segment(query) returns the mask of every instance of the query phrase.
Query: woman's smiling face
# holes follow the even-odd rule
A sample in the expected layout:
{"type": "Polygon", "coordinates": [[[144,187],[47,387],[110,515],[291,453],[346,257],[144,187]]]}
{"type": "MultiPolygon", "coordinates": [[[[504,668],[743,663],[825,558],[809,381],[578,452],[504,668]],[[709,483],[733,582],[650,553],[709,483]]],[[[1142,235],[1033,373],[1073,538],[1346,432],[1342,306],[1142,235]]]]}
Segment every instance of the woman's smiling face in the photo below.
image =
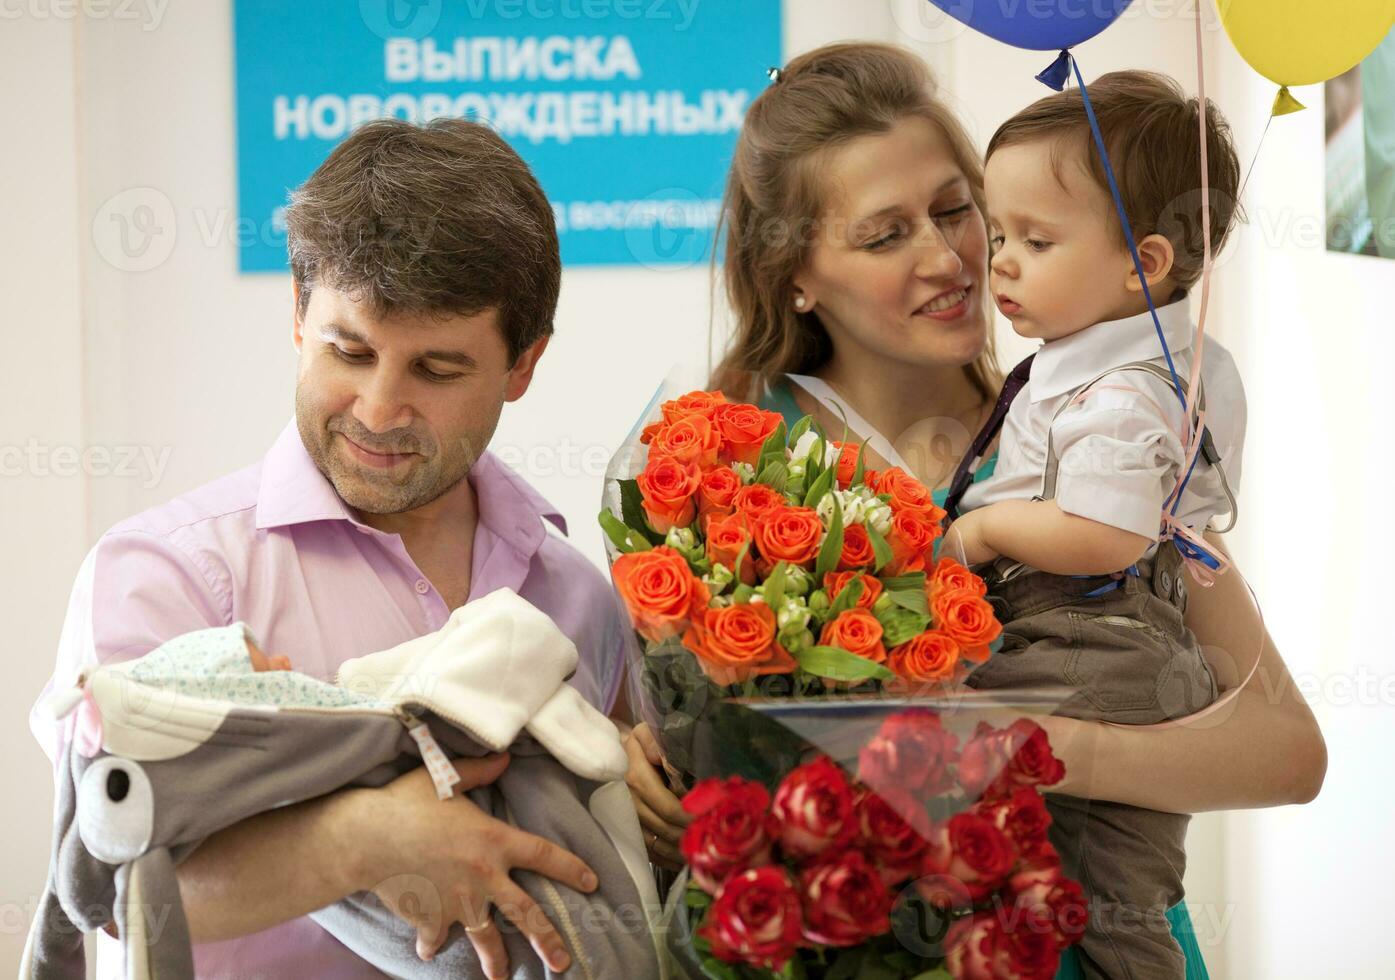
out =
{"type": "Polygon", "coordinates": [[[838,348],[854,346],[887,360],[927,366],[966,365],[979,355],[987,343],[989,322],[985,287],[988,248],[985,223],[971,193],[971,183],[956,162],[946,137],[932,121],[915,116],[903,118],[885,133],[859,137],[830,152],[818,168],[825,206],[804,268],[793,281],[838,348]]]}

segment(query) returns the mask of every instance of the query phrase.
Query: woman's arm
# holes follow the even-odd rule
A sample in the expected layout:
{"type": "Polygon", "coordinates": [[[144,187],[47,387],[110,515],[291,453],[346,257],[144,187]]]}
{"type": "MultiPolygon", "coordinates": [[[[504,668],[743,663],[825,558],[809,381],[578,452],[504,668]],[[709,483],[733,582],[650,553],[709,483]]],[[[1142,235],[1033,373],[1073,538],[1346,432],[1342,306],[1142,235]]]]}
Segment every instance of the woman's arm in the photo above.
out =
{"type": "MultiPolygon", "coordinates": [[[[1045,721],[1054,745],[1068,767],[1067,781],[1057,788],[1062,792],[1177,813],[1264,807],[1312,801],[1321,788],[1326,770],[1326,747],[1319,728],[1268,634],[1237,567],[1206,589],[1191,587],[1186,620],[1200,642],[1222,690],[1239,684],[1258,647],[1260,662],[1249,682],[1227,706],[1200,720],[1164,729],[1137,729],[1053,717],[1045,721]]],[[[1218,536],[1208,533],[1208,542],[1224,551],[1218,536]]]]}

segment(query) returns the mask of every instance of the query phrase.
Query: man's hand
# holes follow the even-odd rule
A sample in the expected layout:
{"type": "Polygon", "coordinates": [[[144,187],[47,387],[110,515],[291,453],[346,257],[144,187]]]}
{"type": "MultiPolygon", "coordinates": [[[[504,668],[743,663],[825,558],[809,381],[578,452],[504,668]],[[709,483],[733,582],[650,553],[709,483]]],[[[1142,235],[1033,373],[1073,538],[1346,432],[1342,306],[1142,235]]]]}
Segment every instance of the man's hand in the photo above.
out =
{"type": "MultiPolygon", "coordinates": [[[[352,790],[366,848],[356,873],[361,889],[374,892],[392,912],[418,929],[417,955],[430,960],[441,947],[453,922],[462,922],[488,977],[507,977],[509,970],[504,942],[489,910],[492,905],[517,926],[553,971],[561,973],[571,964],[564,942],[538,904],[509,875],[515,867],[531,870],[584,893],[595,890],[598,878],[579,858],[551,842],[486,815],[467,798],[439,801],[425,767],[419,767],[379,789],[352,790]]],[[[494,782],[508,765],[507,755],[457,760],[453,762],[462,779],[457,792],[494,782]]]]}
{"type": "Polygon", "coordinates": [[[678,845],[684,829],[693,818],[682,807],[680,801],[658,774],[663,763],[662,752],[646,722],[633,727],[623,742],[630,761],[626,780],[633,796],[650,858],[655,864],[674,870],[682,868],[683,860],[678,845]]]}

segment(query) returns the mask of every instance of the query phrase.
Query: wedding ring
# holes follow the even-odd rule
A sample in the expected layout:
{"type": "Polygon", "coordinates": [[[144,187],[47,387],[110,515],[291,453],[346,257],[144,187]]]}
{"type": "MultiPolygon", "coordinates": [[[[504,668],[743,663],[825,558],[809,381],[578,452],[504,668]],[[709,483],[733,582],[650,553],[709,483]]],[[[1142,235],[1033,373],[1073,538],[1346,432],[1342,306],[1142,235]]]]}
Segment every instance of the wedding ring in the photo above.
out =
{"type": "Polygon", "coordinates": [[[649,847],[652,849],[657,846],[658,840],[658,834],[652,831],[648,833],[649,841],[649,847]]]}
{"type": "Polygon", "coordinates": [[[491,918],[486,918],[481,924],[474,926],[464,926],[464,931],[468,934],[479,934],[493,927],[494,924],[491,918]]]}

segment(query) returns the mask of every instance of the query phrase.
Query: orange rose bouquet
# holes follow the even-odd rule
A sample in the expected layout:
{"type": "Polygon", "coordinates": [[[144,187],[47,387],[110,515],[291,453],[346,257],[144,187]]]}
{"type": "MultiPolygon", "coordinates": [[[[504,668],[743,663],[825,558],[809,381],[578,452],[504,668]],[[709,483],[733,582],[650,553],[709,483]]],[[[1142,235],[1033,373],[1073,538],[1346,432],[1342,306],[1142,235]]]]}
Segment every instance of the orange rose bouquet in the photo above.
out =
{"type": "Polygon", "coordinates": [[[869,470],[861,444],[829,438],[810,416],[788,429],[781,414],[728,400],[719,392],[695,391],[661,403],[611,468],[600,522],[610,544],[612,579],[638,637],[629,669],[638,688],[640,712],[658,733],[672,765],[692,774],[690,729],[711,702],[730,697],[830,696],[872,692],[908,696],[944,692],[990,655],[1000,632],[982,580],[952,558],[935,556],[944,515],[925,486],[901,469],[869,470]]]}

